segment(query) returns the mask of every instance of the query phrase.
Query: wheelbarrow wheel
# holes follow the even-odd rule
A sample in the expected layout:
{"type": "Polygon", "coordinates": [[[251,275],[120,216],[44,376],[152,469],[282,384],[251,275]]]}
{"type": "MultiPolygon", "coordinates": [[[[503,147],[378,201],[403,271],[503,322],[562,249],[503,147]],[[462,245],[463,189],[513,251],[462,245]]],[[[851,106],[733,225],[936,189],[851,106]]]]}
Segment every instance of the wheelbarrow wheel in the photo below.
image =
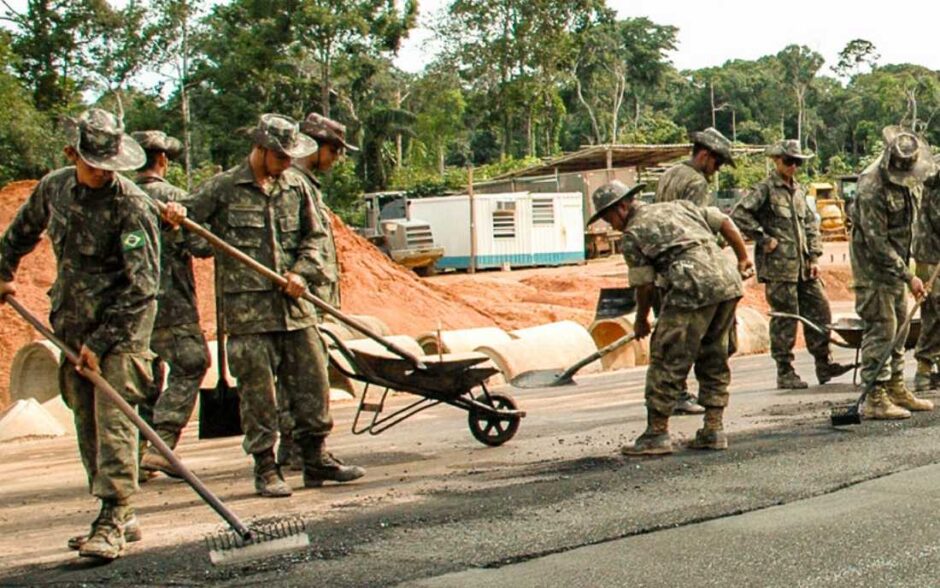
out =
{"type": "MultiPolygon", "coordinates": [[[[477,409],[471,409],[468,415],[469,428],[473,436],[482,443],[489,446],[499,446],[510,440],[518,430],[521,420],[520,416],[501,416],[489,414],[477,409]]],[[[490,393],[488,397],[482,394],[475,399],[479,402],[489,405],[498,410],[515,410],[517,405],[514,399],[508,395],[496,393],[490,393]]]]}

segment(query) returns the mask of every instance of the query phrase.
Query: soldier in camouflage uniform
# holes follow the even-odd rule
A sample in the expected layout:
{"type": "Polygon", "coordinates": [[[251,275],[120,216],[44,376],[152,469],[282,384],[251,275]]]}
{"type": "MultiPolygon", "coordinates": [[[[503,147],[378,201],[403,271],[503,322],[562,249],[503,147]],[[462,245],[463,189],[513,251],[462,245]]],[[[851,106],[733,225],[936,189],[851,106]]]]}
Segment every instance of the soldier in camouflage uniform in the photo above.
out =
{"type": "MultiPolygon", "coordinates": [[[[711,192],[709,183],[714,175],[725,163],[734,166],[730,141],[715,128],[709,128],[703,131],[692,134],[693,149],[691,158],[670,168],[663,174],[658,183],[655,198],[656,203],[668,202],[678,200],[686,200],[704,208],[711,203],[711,192]]],[[[702,414],[706,409],[699,404],[695,396],[689,392],[686,384],[674,411],[678,414],[702,414]]],[[[657,291],[654,297],[654,311],[658,314],[662,299],[662,293],[657,291]]]]}
{"type": "Polygon", "coordinates": [[[916,392],[927,392],[937,386],[937,367],[940,362],[940,289],[937,284],[929,285],[927,281],[940,261],[940,177],[936,173],[926,182],[913,238],[913,256],[915,260],[915,274],[929,287],[929,294],[920,307],[921,329],[915,351],[917,366],[914,383],[916,392]]]}
{"type": "MultiPolygon", "coordinates": [[[[48,234],[57,262],[57,277],[49,293],[51,301],[50,321],[56,335],[79,352],[82,367],[99,372],[131,405],[143,401],[152,383],[149,344],[155,315],[159,276],[159,244],[158,221],[145,196],[131,181],[114,172],[138,168],[144,161],[144,152],[134,140],[123,133],[123,122],[101,109],[92,109],[67,122],[68,144],[64,151],[74,166],[51,172],[41,180],[0,240],[0,295],[16,291],[12,282],[21,258],[34,249],[44,231],[48,234]]],[[[129,501],[138,488],[138,434],[131,420],[81,376],[63,356],[59,377],[62,396],[74,414],[79,449],[92,493],[101,500],[101,509],[88,536],[73,537],[68,543],[83,556],[109,560],[122,556],[126,542],[140,540],[140,529],[129,501]]]]}
{"type": "Polygon", "coordinates": [[[330,282],[320,252],[327,234],[317,217],[315,198],[306,181],[290,167],[294,158],[306,157],[317,149],[316,142],[299,131],[298,124],[289,117],[265,113],[252,133],[253,149],[245,162],[212,178],[192,198],[189,211],[194,221],[207,224],[223,239],[280,274],[288,281],[283,292],[265,278],[224,255],[218,258],[222,281],[232,374],[238,379],[242,425],[245,434],[244,449],[254,457],[256,493],[268,497],[290,496],[291,488],[285,481],[273,452],[278,430],[276,391],[280,387],[287,397],[294,422],[292,437],[302,450],[305,487],[318,487],[326,480],[346,482],[363,476],[362,468],[344,465],[325,450],[325,439],[333,425],[329,405],[326,351],[316,329],[317,315],[314,306],[300,297],[308,286],[314,288],[330,282]]]}
{"type": "MultiPolygon", "coordinates": [[[[796,140],[784,140],[769,148],[766,155],[774,161],[775,169],[740,201],[731,216],[743,234],[755,241],[755,260],[758,281],[764,283],[766,299],[773,311],[804,316],[817,324],[828,325],[831,321],[831,313],[828,300],[819,277],[818,259],[823,253],[815,212],[807,205],[804,190],[794,177],[797,167],[814,155],[804,155],[796,140]]],[[[792,350],[796,339],[797,323],[795,319],[772,317],[770,323],[771,353],[777,364],[777,388],[782,389],[804,389],[809,387],[794,370],[792,350]]],[[[821,385],[855,367],[832,362],[828,336],[811,329],[804,329],[807,347],[815,359],[816,375],[821,385]]]]}
{"type": "Polygon", "coordinates": [[[649,315],[655,283],[663,290],[663,302],[651,340],[645,393],[648,416],[648,428],[633,444],[622,449],[625,455],[658,455],[672,453],[673,447],[668,431],[668,422],[693,364],[700,389],[700,402],[705,408],[704,427],[697,432],[690,446],[696,449],[727,449],[722,419],[723,411],[728,402],[729,368],[729,339],[736,305],[742,294],[742,276],[748,276],[752,268],[741,236],[729,218],[713,207],[700,207],[687,200],[646,205],[635,201],[634,196],[643,185],[629,189],[619,181],[598,188],[593,197],[596,212],[588,222],[602,218],[614,228],[623,232],[623,254],[629,268],[629,283],[637,289],[636,336],[641,339],[650,333],[649,315]],[[730,244],[738,259],[737,265],[720,250],[715,237],[719,234],[730,244]]]}
{"type": "MultiPolygon", "coordinates": [[[[345,126],[333,120],[316,113],[310,113],[300,125],[301,132],[315,139],[318,145],[317,151],[294,162],[294,167],[307,181],[315,197],[317,217],[327,234],[319,253],[322,265],[327,275],[328,282],[314,289],[313,293],[337,309],[341,304],[339,269],[334,238],[332,230],[331,212],[325,203],[320,188],[320,182],[315,174],[325,174],[344,156],[346,151],[358,151],[358,148],[345,141],[345,126]]],[[[279,412],[280,441],[278,445],[277,458],[279,464],[284,465],[290,462],[290,468],[298,470],[302,468],[299,449],[292,441],[290,432],[293,428],[287,398],[282,394],[278,394],[279,412]]],[[[333,367],[329,366],[328,370],[332,374],[333,367]]]]}
{"type": "MultiPolygon", "coordinates": [[[[150,349],[159,356],[155,364],[156,398],[152,408],[152,421],[155,431],[170,448],[176,448],[183,429],[191,417],[201,383],[210,361],[206,340],[200,327],[192,260],[194,254],[200,257],[212,256],[212,248],[202,239],[166,224],[161,233],[161,278],[156,319],[150,349]],[[166,388],[160,392],[165,376],[166,388]]],[[[136,184],[152,198],[163,203],[185,204],[189,194],[165,181],[165,175],[171,160],[175,160],[182,152],[182,142],[159,131],[151,130],[132,133],[133,137],[146,152],[147,162],[138,172],[136,184]]],[[[145,451],[140,467],[149,471],[159,471],[176,478],[178,474],[168,460],[151,446],[145,451]]]]}
{"type": "Polygon", "coordinates": [[[862,417],[872,419],[902,419],[911,417],[910,411],[932,410],[932,403],[915,397],[903,382],[904,335],[892,353],[890,361],[878,372],[878,365],[907,316],[906,287],[918,298],[925,294],[924,283],[909,268],[914,226],[925,179],[935,171],[929,147],[923,139],[898,127],[886,127],[883,132],[886,146],[884,153],[861,174],[853,214],[852,240],[850,246],[857,312],[865,324],[862,343],[862,378],[865,383],[876,382],[874,390],[867,395],[862,410],[862,417]]]}

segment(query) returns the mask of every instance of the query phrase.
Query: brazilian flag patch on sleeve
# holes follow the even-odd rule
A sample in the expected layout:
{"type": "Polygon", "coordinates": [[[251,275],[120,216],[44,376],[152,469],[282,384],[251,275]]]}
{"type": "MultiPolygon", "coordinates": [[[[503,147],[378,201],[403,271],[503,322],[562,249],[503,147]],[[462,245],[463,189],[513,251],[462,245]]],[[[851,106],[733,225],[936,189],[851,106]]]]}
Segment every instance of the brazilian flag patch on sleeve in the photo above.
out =
{"type": "Polygon", "coordinates": [[[144,247],[146,241],[146,237],[143,230],[135,230],[135,231],[124,233],[121,238],[122,246],[122,251],[127,252],[144,247]]]}

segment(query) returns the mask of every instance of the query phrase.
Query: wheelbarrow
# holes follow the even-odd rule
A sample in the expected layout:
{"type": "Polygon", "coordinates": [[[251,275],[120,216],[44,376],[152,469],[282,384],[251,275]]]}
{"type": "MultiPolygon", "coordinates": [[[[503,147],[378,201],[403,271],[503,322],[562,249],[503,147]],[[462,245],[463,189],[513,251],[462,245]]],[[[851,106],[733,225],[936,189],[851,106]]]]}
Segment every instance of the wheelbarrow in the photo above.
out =
{"type": "MultiPolygon", "coordinates": [[[[842,317],[834,323],[827,325],[820,325],[800,315],[773,311],[768,314],[772,317],[793,319],[801,322],[807,327],[821,334],[828,336],[830,343],[839,347],[855,350],[855,368],[853,372],[853,384],[857,385],[857,377],[859,366],[862,338],[864,331],[864,321],[857,317],[842,317]]],[[[913,349],[916,345],[921,329],[921,322],[919,318],[915,318],[911,322],[907,337],[905,341],[905,349],[913,349]]]]}
{"type": "Polygon", "coordinates": [[[485,355],[474,353],[432,355],[420,357],[425,369],[416,369],[413,362],[391,353],[365,351],[348,347],[336,334],[326,330],[320,330],[331,346],[330,362],[345,377],[365,383],[353,421],[352,432],[357,435],[366,433],[377,435],[422,411],[440,404],[446,404],[467,411],[469,430],[474,438],[487,446],[499,446],[512,439],[526,413],[518,408],[514,399],[508,394],[490,392],[484,382],[499,371],[495,368],[479,365],[488,360],[485,355]],[[394,410],[386,411],[386,404],[391,391],[405,392],[418,396],[417,400],[394,410]],[[339,354],[345,361],[338,361],[334,353],[339,354]]]}

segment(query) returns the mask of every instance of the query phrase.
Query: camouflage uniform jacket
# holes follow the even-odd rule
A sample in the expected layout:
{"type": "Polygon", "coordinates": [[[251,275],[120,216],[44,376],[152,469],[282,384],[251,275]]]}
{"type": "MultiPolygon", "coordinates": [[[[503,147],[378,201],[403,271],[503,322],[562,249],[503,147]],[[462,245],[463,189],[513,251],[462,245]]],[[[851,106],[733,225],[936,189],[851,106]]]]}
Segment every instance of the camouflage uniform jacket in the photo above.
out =
{"type": "Polygon", "coordinates": [[[758,183],[734,208],[731,216],[743,234],[755,241],[755,260],[758,282],[796,282],[809,279],[810,267],[823,253],[815,212],[807,205],[804,189],[794,180],[792,187],[788,185],[779,173],[773,171],[766,179],[758,183]],[[778,241],[778,247],[769,254],[764,252],[763,245],[770,237],[778,241]]]}
{"type": "MultiPolygon", "coordinates": [[[[212,248],[203,239],[187,233],[185,229],[173,230],[163,225],[161,232],[161,278],[157,304],[157,314],[154,328],[158,329],[195,323],[199,322],[195,280],[192,263],[192,256],[207,257],[212,255],[212,248]]],[[[136,181],[137,185],[152,198],[161,202],[178,202],[185,205],[189,197],[186,192],[155,176],[139,176],[136,181]]]]}
{"type": "Polygon", "coordinates": [[[699,206],[708,206],[711,200],[709,185],[704,175],[693,167],[691,161],[686,161],[672,167],[663,174],[659,181],[655,197],[655,203],[667,202],[678,200],[688,200],[699,206]]]}
{"type": "Polygon", "coordinates": [[[115,173],[112,183],[96,191],[77,184],[75,168],[68,167],[47,174],[38,184],[0,240],[0,279],[11,282],[22,257],[34,249],[44,230],[48,234],[57,262],[57,275],[49,294],[51,301],[50,321],[55,332],[72,345],[85,344],[100,357],[110,352],[147,352],[154,321],[159,280],[159,243],[158,220],[145,195],[129,180],[115,173]]]}
{"type": "Polygon", "coordinates": [[[325,204],[320,187],[320,182],[312,172],[300,166],[295,166],[298,172],[307,180],[314,195],[316,205],[315,209],[319,223],[325,229],[326,237],[319,252],[322,265],[329,283],[315,289],[314,293],[323,300],[338,308],[341,303],[341,298],[338,284],[339,280],[339,265],[331,222],[329,207],[325,204]]]}
{"type": "Polygon", "coordinates": [[[915,222],[920,198],[919,189],[913,191],[890,182],[882,169],[882,158],[878,159],[862,173],[859,179],[856,201],[853,207],[853,225],[850,252],[855,287],[872,287],[880,284],[889,285],[907,284],[913,276],[909,266],[912,241],[912,227],[915,222]]]}
{"type": "Polygon", "coordinates": [[[913,241],[913,258],[920,263],[933,264],[940,263],[940,176],[934,176],[928,180],[923,193],[921,206],[918,212],[913,241]]]}
{"type": "MultiPolygon", "coordinates": [[[[307,183],[296,171],[289,169],[269,184],[267,193],[259,188],[247,159],[243,163],[212,178],[195,193],[189,204],[189,216],[196,222],[207,224],[213,232],[260,263],[281,275],[289,271],[301,276],[311,289],[329,281],[318,253],[326,236],[315,211],[315,198],[307,183]]],[[[217,261],[221,272],[225,306],[225,317],[229,332],[234,335],[298,330],[315,325],[317,321],[314,305],[301,299],[292,299],[266,278],[226,255],[217,255],[217,261]]]]}
{"type": "Polygon", "coordinates": [[[642,205],[629,218],[623,232],[622,251],[629,269],[629,282],[633,287],[653,283],[665,291],[663,304],[690,310],[738,298],[743,295],[742,282],[734,261],[722,252],[714,239],[726,217],[715,207],[699,207],[688,201],[672,202],[642,205]]]}

